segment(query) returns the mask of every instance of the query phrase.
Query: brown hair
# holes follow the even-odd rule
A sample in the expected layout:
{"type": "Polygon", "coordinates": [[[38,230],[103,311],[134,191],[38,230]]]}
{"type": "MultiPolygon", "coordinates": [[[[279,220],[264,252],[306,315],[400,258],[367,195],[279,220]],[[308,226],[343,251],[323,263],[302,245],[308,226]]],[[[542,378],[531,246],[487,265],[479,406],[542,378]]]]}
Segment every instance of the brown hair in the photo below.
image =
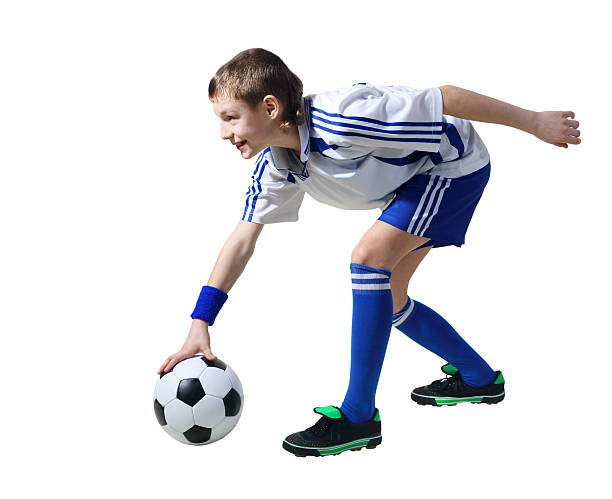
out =
{"type": "Polygon", "coordinates": [[[278,56],[262,48],[252,48],[240,52],[229,61],[220,67],[210,81],[208,92],[210,101],[219,96],[230,99],[244,101],[253,109],[262,101],[264,96],[270,94],[275,96],[282,102],[284,109],[280,127],[284,130],[293,125],[302,125],[306,119],[302,103],[303,83],[285,64],[278,56]]]}

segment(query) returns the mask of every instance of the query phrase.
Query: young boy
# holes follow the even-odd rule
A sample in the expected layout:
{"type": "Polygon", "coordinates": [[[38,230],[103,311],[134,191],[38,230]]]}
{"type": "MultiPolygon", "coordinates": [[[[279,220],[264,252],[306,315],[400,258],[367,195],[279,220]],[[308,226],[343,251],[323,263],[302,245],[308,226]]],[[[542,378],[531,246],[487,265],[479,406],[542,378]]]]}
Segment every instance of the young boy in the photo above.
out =
{"type": "Polygon", "coordinates": [[[432,87],[424,90],[359,82],[333,91],[302,97],[302,83],[277,56],[261,48],[242,51],[219,69],[209,84],[209,97],[221,122],[221,138],[230,141],[245,159],[257,159],[240,222],[223,247],[207,284],[203,287],[193,314],[190,332],[181,350],[166,359],[157,373],[170,371],[177,362],[201,352],[210,360],[216,359],[211,350],[208,327],[212,325],[229,292],[251,257],[264,224],[296,221],[305,192],[321,202],[344,209],[382,209],[382,213],[353,250],[350,266],[353,295],[350,383],[342,405],[314,408],[321,417],[314,426],[286,437],[282,447],[298,456],[337,454],[350,449],[374,448],[382,442],[380,415],[375,406],[375,394],[392,325],[448,363],[441,368],[448,377],[413,390],[411,396],[417,403],[437,406],[462,402],[497,403],[504,399],[503,373],[493,370],[438,313],[407,295],[408,282],[418,266],[432,248],[463,244],[468,225],[489,178],[490,162],[488,151],[469,120],[497,123],[520,129],[561,148],[580,143],[578,125],[573,112],[533,112],[453,86],[432,87]]]}

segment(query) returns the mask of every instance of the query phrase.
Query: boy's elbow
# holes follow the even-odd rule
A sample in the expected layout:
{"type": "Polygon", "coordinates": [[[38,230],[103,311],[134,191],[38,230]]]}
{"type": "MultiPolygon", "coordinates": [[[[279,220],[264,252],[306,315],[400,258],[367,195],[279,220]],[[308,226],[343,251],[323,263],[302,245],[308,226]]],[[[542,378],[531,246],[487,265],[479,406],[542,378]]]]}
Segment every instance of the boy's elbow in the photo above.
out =
{"type": "Polygon", "coordinates": [[[260,234],[265,224],[260,224],[241,220],[235,230],[230,236],[230,238],[234,239],[253,250],[260,234]]]}
{"type": "Polygon", "coordinates": [[[457,87],[450,85],[445,85],[439,87],[442,96],[443,106],[443,114],[452,115],[453,103],[452,105],[454,93],[457,87]]]}

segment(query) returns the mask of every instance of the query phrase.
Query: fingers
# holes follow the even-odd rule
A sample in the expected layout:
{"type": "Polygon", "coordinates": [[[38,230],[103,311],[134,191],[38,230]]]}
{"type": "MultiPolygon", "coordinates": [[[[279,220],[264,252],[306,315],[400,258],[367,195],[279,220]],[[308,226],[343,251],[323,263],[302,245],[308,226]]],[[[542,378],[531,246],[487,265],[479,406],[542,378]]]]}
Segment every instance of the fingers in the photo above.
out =
{"type": "Polygon", "coordinates": [[[182,360],[188,357],[188,356],[182,354],[181,352],[177,352],[166,359],[158,371],[158,374],[166,373],[172,370],[175,365],[182,360]]]}
{"type": "Polygon", "coordinates": [[[170,371],[178,361],[176,357],[174,357],[178,354],[174,354],[166,359],[158,371],[158,374],[166,373],[170,371]]]}
{"type": "MultiPolygon", "coordinates": [[[[167,373],[167,372],[171,371],[176,364],[185,359],[191,357],[191,355],[183,354],[180,352],[178,352],[167,358],[157,371],[157,374],[167,373]]],[[[202,351],[207,360],[213,361],[218,359],[217,356],[212,353],[210,349],[202,351]]]]}
{"type": "MultiPolygon", "coordinates": [[[[578,138],[581,133],[578,129],[579,125],[579,121],[573,119],[575,116],[572,111],[567,111],[569,112],[564,112],[562,116],[565,118],[573,118],[571,119],[566,119],[564,123],[567,127],[567,142],[570,144],[574,144],[576,145],[581,143],[581,139],[578,138]]],[[[566,149],[568,144],[565,144],[566,149]]]]}
{"type": "Polygon", "coordinates": [[[210,349],[208,349],[204,351],[204,354],[207,359],[208,360],[212,361],[217,359],[217,357],[212,353],[210,349]]]}
{"type": "Polygon", "coordinates": [[[171,357],[168,357],[162,364],[159,369],[158,368],[157,374],[161,374],[164,372],[165,368],[169,361],[170,361],[171,357]]]}
{"type": "Polygon", "coordinates": [[[565,122],[566,125],[570,127],[577,128],[579,127],[579,123],[578,121],[566,119],[565,122]]]}

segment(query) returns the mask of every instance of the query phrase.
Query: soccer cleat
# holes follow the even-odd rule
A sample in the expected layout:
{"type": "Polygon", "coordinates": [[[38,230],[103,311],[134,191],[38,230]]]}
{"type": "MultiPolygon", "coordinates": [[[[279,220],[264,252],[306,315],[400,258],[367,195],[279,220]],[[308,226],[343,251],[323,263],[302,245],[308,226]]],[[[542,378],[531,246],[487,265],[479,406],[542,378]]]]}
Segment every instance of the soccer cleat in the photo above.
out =
{"type": "Polygon", "coordinates": [[[504,387],[505,381],[501,371],[495,371],[496,377],[492,383],[481,387],[471,387],[464,382],[458,370],[450,364],[442,365],[442,370],[447,376],[443,379],[437,380],[426,386],[415,388],[411,394],[411,399],[421,405],[432,405],[436,406],[453,405],[463,402],[495,404],[501,402],[504,398],[505,394],[504,387]]]}
{"type": "Polygon", "coordinates": [[[284,449],[299,457],[336,455],[348,450],[359,451],[364,447],[372,449],[378,446],[382,441],[380,415],[377,408],[371,420],[361,423],[354,423],[347,419],[337,406],[314,407],[314,412],[323,415],[316,424],[306,430],[292,434],[286,437],[282,445],[284,449]]]}

